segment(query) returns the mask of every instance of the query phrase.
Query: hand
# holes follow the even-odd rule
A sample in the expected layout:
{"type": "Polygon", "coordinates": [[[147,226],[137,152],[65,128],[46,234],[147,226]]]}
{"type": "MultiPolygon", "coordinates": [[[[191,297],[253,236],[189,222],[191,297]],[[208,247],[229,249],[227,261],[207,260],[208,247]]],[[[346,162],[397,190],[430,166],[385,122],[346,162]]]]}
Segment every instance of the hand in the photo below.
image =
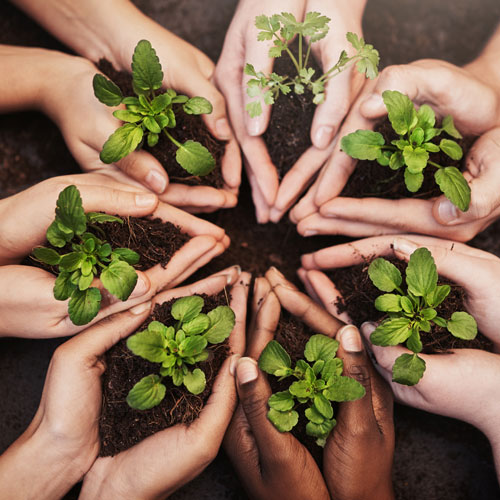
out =
{"type": "Polygon", "coordinates": [[[230,370],[244,350],[246,307],[249,284],[251,276],[247,273],[241,273],[236,265],[215,275],[191,285],[162,293],[153,299],[155,303],[162,303],[173,298],[200,293],[215,294],[231,284],[231,305],[236,315],[236,323],[230,338],[230,344],[233,355],[224,362],[216,379],[212,393],[199,417],[189,426],[181,424],[166,429],[151,436],[129,449],[113,457],[99,457],[85,477],[80,498],[103,499],[140,499],[144,500],[164,498],[198,475],[215,458],[236,405],[236,391],[230,370]]]}
{"type": "Polygon", "coordinates": [[[355,379],[364,386],[366,393],[360,400],[341,403],[336,419],[337,423],[325,446],[323,472],[332,498],[336,500],[390,499],[394,498],[391,474],[395,443],[393,419],[393,398],[390,389],[377,373],[367,355],[357,328],[349,324],[338,331],[336,339],[340,341],[338,356],[344,362],[344,374],[355,379]]]}
{"type": "Polygon", "coordinates": [[[138,328],[149,314],[151,303],[145,302],[89,328],[83,333],[61,345],[55,352],[49,366],[39,408],[31,424],[18,440],[12,444],[0,458],[0,497],[14,500],[29,498],[46,499],[61,498],[91,467],[99,452],[99,434],[98,425],[102,402],[101,377],[105,369],[101,356],[117,342],[138,328]]]}
{"type": "Polygon", "coordinates": [[[499,130],[487,131],[495,126],[500,100],[494,90],[478,80],[465,70],[441,61],[423,60],[407,65],[386,68],[375,84],[368,84],[354,106],[339,134],[342,137],[357,129],[372,129],[376,120],[387,113],[380,94],[387,89],[396,89],[405,93],[419,104],[429,103],[440,116],[452,114],[458,127],[464,134],[473,135],[485,134],[474,146],[468,155],[466,177],[471,186],[472,194],[471,206],[468,212],[460,213],[443,195],[434,200],[405,199],[397,200],[344,198],[338,196],[355,167],[356,161],[341,151],[338,143],[330,160],[321,173],[319,179],[293,211],[291,217],[298,225],[299,232],[304,235],[323,234],[344,234],[356,237],[368,235],[413,231],[465,241],[471,238],[492,222],[498,216],[496,195],[491,187],[497,183],[493,161],[498,145],[499,130]]]}
{"type": "Polygon", "coordinates": [[[172,258],[165,268],[157,265],[144,272],[138,271],[138,282],[128,301],[120,301],[106,291],[98,280],[93,284],[100,289],[103,296],[102,307],[94,322],[118,311],[126,309],[149,299],[162,289],[175,286],[213,258],[223,252],[230,242],[221,228],[158,201],[156,195],[113,181],[107,176],[99,174],[86,174],[52,178],[0,202],[0,219],[3,238],[0,244],[0,275],[4,285],[0,305],[2,320],[0,324],[0,336],[11,335],[25,337],[54,337],[74,334],[85,328],[74,325],[69,318],[66,301],[56,301],[53,296],[55,276],[39,268],[18,265],[21,260],[32,251],[33,247],[44,243],[46,231],[53,219],[56,201],[60,191],[68,185],[75,184],[80,190],[86,211],[103,211],[113,214],[137,216],[151,215],[174,224],[192,237],[172,258]],[[32,313],[27,316],[22,313],[29,309],[32,313]]]}

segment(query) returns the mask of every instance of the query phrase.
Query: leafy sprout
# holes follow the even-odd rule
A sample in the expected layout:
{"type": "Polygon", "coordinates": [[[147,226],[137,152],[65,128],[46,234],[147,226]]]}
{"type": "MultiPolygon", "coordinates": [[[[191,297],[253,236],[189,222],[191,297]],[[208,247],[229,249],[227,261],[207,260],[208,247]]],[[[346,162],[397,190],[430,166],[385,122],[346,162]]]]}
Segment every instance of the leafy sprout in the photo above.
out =
{"type": "Polygon", "coordinates": [[[269,342],[263,351],[259,359],[259,367],[267,373],[275,376],[282,380],[291,376],[296,379],[287,390],[272,394],[268,401],[270,409],[267,415],[269,419],[280,432],[288,432],[297,424],[299,417],[297,410],[300,405],[306,404],[305,416],[308,420],[306,431],[308,435],[316,438],[316,443],[323,447],[329,434],[336,424],[331,402],[353,401],[364,396],[365,390],[363,386],[353,378],[342,376],[343,366],[342,360],[335,357],[339,345],[338,341],[321,334],[311,336],[305,347],[304,354],[306,360],[299,360],[292,369],[290,356],[278,342],[273,340],[269,342]]]}
{"type": "Polygon", "coordinates": [[[163,377],[170,377],[175,386],[184,385],[189,392],[196,395],[204,391],[206,384],[205,373],[199,368],[195,368],[191,371],[189,367],[205,360],[209,357],[208,344],[219,344],[229,337],[235,323],[235,314],[229,306],[219,306],[205,314],[201,312],[204,305],[203,297],[191,296],[177,299],[172,306],[171,315],[177,322],[171,327],[157,321],[152,321],[145,330],[137,333],[128,338],[127,347],[135,354],[151,362],[161,364],[159,374],[152,374],[144,377],[132,387],[127,397],[127,402],[131,408],[146,410],[158,405],[165,396],[166,388],[162,381],[163,377]]]}
{"type": "Polygon", "coordinates": [[[435,113],[430,106],[424,104],[417,111],[411,100],[405,95],[397,91],[388,91],[382,93],[390,123],[399,138],[387,144],[381,133],[368,130],[358,130],[341,138],[341,149],[351,157],[362,160],[376,160],[381,166],[389,166],[393,171],[404,167],[404,178],[407,189],[411,192],[417,192],[422,185],[424,178],[423,170],[429,165],[436,168],[434,175],[436,182],[446,197],[463,212],[468,210],[472,191],[460,170],[452,166],[443,166],[429,159],[431,154],[441,151],[454,160],[460,160],[464,154],[458,142],[443,137],[439,143],[431,142],[443,132],[456,139],[463,138],[455,127],[452,116],[446,116],[442,121],[441,128],[435,127],[436,121],[435,113]]]}
{"type": "Polygon", "coordinates": [[[377,297],[374,304],[377,310],[387,313],[387,317],[372,333],[370,339],[373,344],[381,346],[391,346],[406,343],[406,347],[414,354],[403,354],[397,358],[393,367],[393,381],[410,386],[416,384],[424,374],[426,362],[418,355],[422,350],[421,332],[430,332],[433,325],[447,329],[454,337],[466,340],[473,340],[477,334],[477,325],[475,319],[465,311],[454,312],[449,320],[438,316],[436,309],[446,298],[451,290],[449,285],[438,285],[438,276],[434,259],[427,248],[418,248],[411,256],[406,271],[406,294],[402,288],[402,276],[398,269],[390,262],[382,258],[375,259],[369,266],[368,273],[371,280],[378,289],[386,293],[377,297]]]}
{"type": "Polygon", "coordinates": [[[244,73],[252,77],[247,84],[247,94],[252,98],[258,98],[247,104],[246,109],[251,117],[259,116],[262,112],[261,100],[267,105],[273,105],[280,93],[287,95],[293,90],[296,94],[303,94],[307,88],[314,94],[313,103],[318,104],[324,101],[326,83],[355,63],[358,71],[372,79],[378,75],[379,52],[355,34],[350,32],[346,34],[346,38],[355,50],[355,55],[348,57],[346,50],[342,51],[336,64],[319,76],[315,75],[315,70],[309,66],[311,45],[325,37],[329,30],[330,19],[317,12],[307,12],[304,21],[299,23],[292,13],[284,12],[270,16],[261,15],[256,17],[255,26],[260,30],[257,39],[261,41],[273,41],[273,45],[269,50],[269,57],[274,58],[281,57],[284,52],[289,56],[297,72],[297,75],[279,75],[274,72],[268,75],[256,70],[252,64],[246,64],[244,73]],[[290,47],[292,40],[296,35],[298,39],[298,54],[294,55],[290,47]],[[303,56],[303,45],[305,37],[309,37],[309,44],[304,58],[303,56]]]}
{"type": "Polygon", "coordinates": [[[106,214],[93,212],[85,214],[80,194],[76,186],[72,185],[65,188],[59,195],[56,206],[56,217],[47,230],[46,236],[49,243],[58,250],[41,246],[33,249],[33,254],[36,259],[48,265],[58,267],[58,274],[54,287],[54,298],[63,301],[69,298],[68,309],[70,320],[76,325],[88,324],[99,312],[102,297],[99,289],[91,286],[94,278],[100,278],[103,286],[112,294],[123,301],[128,299],[137,282],[137,274],[132,266],[139,262],[139,254],[127,248],[113,249],[109,243],[88,231],[89,227],[104,237],[103,230],[96,225],[107,222],[117,222],[123,224],[123,219],[106,214]],[[67,245],[71,247],[70,251],[64,250],[67,245]]]}
{"type": "Polygon", "coordinates": [[[176,159],[180,166],[194,176],[205,176],[215,168],[215,160],[209,151],[198,142],[189,139],[182,144],[170,133],[176,126],[175,109],[181,106],[184,112],[191,115],[209,114],[213,111],[211,103],[203,97],[196,96],[191,98],[178,94],[172,88],[160,93],[164,76],[160,62],[155,50],[147,40],[141,40],[137,45],[134,52],[132,62],[133,89],[137,97],[124,97],[118,86],[100,74],[94,75],[93,86],[95,95],[102,103],[112,107],[124,104],[126,109],[115,110],[113,116],[126,123],[117,129],[106,141],[100,154],[100,160],[107,164],[117,162],[139,147],[147,137],[148,146],[153,147],[158,143],[160,134],[163,133],[177,148],[176,159]]]}

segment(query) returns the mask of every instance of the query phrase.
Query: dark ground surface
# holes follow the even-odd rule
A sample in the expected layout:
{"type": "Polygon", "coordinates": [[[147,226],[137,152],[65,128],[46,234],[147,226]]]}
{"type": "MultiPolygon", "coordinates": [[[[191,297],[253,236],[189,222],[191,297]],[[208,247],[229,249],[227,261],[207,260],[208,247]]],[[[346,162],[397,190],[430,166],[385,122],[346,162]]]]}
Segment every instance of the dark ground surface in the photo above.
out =
{"type": "MultiPolygon", "coordinates": [[[[500,498],[490,450],[485,437],[473,428],[460,422],[404,407],[396,407],[396,450],[394,470],[394,482],[398,500],[434,499],[481,500],[500,498]]],[[[364,27],[365,38],[380,50],[383,65],[402,63],[425,57],[438,57],[457,64],[463,64],[475,57],[500,19],[500,3],[496,0],[441,0],[370,0],[365,14],[364,27]]],[[[53,175],[76,172],[78,168],[61,146],[62,140],[56,128],[43,116],[34,112],[0,117],[0,198],[53,175]]],[[[36,341],[3,339],[0,344],[0,452],[18,437],[32,419],[38,405],[46,371],[52,352],[63,340],[36,341]]],[[[198,0],[171,1],[135,0],[138,6],[157,21],[206,52],[214,60],[218,57],[225,33],[236,4],[236,0],[213,0],[209,3],[198,0]]],[[[246,499],[226,457],[221,455],[203,474],[172,496],[176,500],[231,499],[246,499]]],[[[0,42],[59,48],[56,42],[6,2],[0,3],[0,42]]],[[[499,222],[474,240],[474,245],[500,255],[499,222]]],[[[234,214],[245,217],[245,231],[258,234],[260,239],[277,231],[275,226],[261,227],[254,226],[254,216],[246,202],[234,214]]],[[[279,225],[285,243],[297,244],[299,254],[303,248],[285,225],[279,225]]],[[[279,264],[280,255],[262,255],[263,248],[253,253],[272,264],[279,264]]],[[[324,239],[306,245],[321,245],[324,239]]]]}

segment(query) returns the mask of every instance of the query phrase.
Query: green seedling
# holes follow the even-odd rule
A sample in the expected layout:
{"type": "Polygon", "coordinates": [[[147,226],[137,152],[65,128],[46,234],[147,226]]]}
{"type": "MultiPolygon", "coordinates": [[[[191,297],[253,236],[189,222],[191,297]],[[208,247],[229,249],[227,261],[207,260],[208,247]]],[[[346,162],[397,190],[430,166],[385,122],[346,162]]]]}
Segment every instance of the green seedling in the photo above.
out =
{"type": "Polygon", "coordinates": [[[157,321],[150,322],[146,330],[137,333],[128,338],[127,347],[135,354],[151,362],[161,364],[159,374],[151,374],[144,377],[134,385],[127,397],[127,403],[134,409],[146,410],[158,405],[165,396],[166,388],[162,381],[163,377],[170,377],[175,386],[184,385],[189,392],[196,395],[204,391],[206,384],[205,373],[199,368],[195,368],[191,371],[189,367],[207,359],[209,355],[207,344],[219,344],[229,337],[235,323],[235,314],[229,306],[219,306],[205,314],[201,313],[205,301],[198,295],[177,299],[172,306],[171,315],[177,322],[172,326],[167,326],[157,321]]]}
{"type": "Polygon", "coordinates": [[[380,346],[392,346],[405,343],[407,348],[414,354],[403,354],[397,358],[392,369],[393,381],[406,385],[415,385],[423,376],[426,365],[425,361],[418,355],[422,350],[421,332],[430,332],[433,325],[447,329],[454,337],[466,340],[473,340],[477,334],[477,325],[475,319],[465,311],[454,312],[449,320],[439,317],[436,309],[447,297],[451,289],[449,285],[438,285],[438,276],[434,259],[427,248],[419,248],[411,255],[406,271],[407,293],[402,289],[402,276],[398,269],[390,262],[382,258],[375,259],[368,268],[368,274],[373,284],[380,290],[386,293],[377,297],[374,304],[377,310],[387,313],[387,316],[373,332],[370,339],[373,344],[380,346]]]}
{"type": "Polygon", "coordinates": [[[259,366],[264,372],[276,376],[281,380],[291,376],[296,379],[286,391],[279,392],[272,394],[268,401],[270,409],[267,415],[269,419],[280,432],[290,431],[297,424],[299,416],[296,410],[301,404],[306,404],[305,416],[308,420],[306,431],[308,435],[316,438],[316,443],[323,447],[329,434],[336,424],[333,414],[332,401],[340,402],[357,400],[365,395],[365,388],[353,378],[342,376],[343,366],[342,360],[335,357],[339,345],[338,341],[321,334],[311,336],[305,347],[304,354],[306,360],[299,360],[292,369],[290,356],[278,342],[273,340],[269,342],[263,351],[259,359],[259,366]]]}
{"type": "Polygon", "coordinates": [[[124,104],[126,108],[114,111],[113,116],[126,123],[115,131],[106,141],[100,154],[101,161],[107,164],[116,162],[135,150],[141,145],[147,136],[147,143],[152,148],[158,143],[161,132],[177,147],[176,159],[180,166],[194,176],[205,176],[215,168],[215,160],[208,150],[198,142],[189,139],[182,144],[169,132],[176,127],[176,119],[175,110],[181,106],[184,112],[191,115],[208,114],[212,112],[212,104],[204,98],[197,96],[191,98],[178,94],[173,89],[161,90],[164,74],[156,52],[148,40],[141,40],[137,45],[133,54],[132,67],[133,88],[137,97],[124,97],[119,87],[101,74],[94,75],[93,86],[95,95],[100,102],[112,107],[124,104]]]}
{"type": "Polygon", "coordinates": [[[259,116],[262,112],[261,100],[267,105],[273,105],[280,93],[287,95],[293,90],[296,94],[303,94],[307,88],[314,94],[313,101],[317,105],[324,101],[326,83],[355,63],[358,71],[371,79],[375,78],[378,73],[379,56],[378,51],[355,34],[350,32],[346,34],[346,38],[357,53],[349,58],[346,51],[342,51],[336,64],[319,76],[315,75],[315,70],[309,66],[311,45],[325,37],[329,30],[330,19],[317,12],[310,12],[306,13],[304,22],[300,22],[290,13],[283,12],[271,16],[261,15],[256,17],[255,26],[260,30],[257,39],[261,41],[273,41],[273,45],[269,50],[269,58],[276,58],[281,57],[284,51],[289,56],[297,72],[297,75],[278,75],[273,71],[269,76],[260,71],[256,71],[253,65],[247,63],[245,67],[245,74],[252,77],[247,84],[247,94],[252,98],[258,98],[247,104],[246,109],[251,117],[259,116]],[[298,37],[299,53],[294,55],[289,46],[296,35],[298,37]],[[303,57],[303,49],[304,37],[309,37],[309,43],[305,57],[303,57]]]}
{"type": "Polygon", "coordinates": [[[441,151],[454,160],[460,160],[464,154],[458,142],[443,137],[439,143],[431,142],[443,132],[456,139],[462,139],[461,135],[454,125],[453,118],[449,115],[442,120],[441,128],[435,128],[436,120],[435,113],[429,105],[422,105],[417,111],[411,100],[405,95],[397,91],[388,91],[382,94],[392,128],[400,138],[387,144],[382,134],[368,130],[360,130],[343,137],[341,141],[341,149],[351,157],[362,160],[376,160],[381,166],[388,166],[395,171],[404,167],[404,178],[407,189],[414,194],[421,188],[424,178],[423,170],[429,165],[436,168],[434,179],[444,194],[459,210],[468,211],[472,191],[460,170],[452,166],[443,166],[429,159],[429,154],[441,151]]]}
{"type": "Polygon", "coordinates": [[[105,240],[105,234],[97,224],[108,222],[117,222],[123,224],[123,219],[106,214],[94,212],[85,213],[82,204],[82,199],[76,186],[72,185],[64,189],[59,195],[56,206],[56,217],[47,230],[46,237],[49,243],[59,251],[52,248],[40,247],[33,248],[33,254],[36,259],[51,266],[57,266],[58,272],[54,287],[54,298],[63,301],[69,298],[68,309],[70,319],[76,325],[88,324],[99,312],[102,297],[99,289],[91,286],[94,278],[100,278],[103,286],[112,294],[123,301],[127,300],[136,285],[138,275],[132,266],[139,262],[139,254],[127,248],[113,248],[105,240]],[[89,229],[103,237],[101,238],[90,232],[89,229]],[[65,250],[69,244],[71,251],[65,250]]]}

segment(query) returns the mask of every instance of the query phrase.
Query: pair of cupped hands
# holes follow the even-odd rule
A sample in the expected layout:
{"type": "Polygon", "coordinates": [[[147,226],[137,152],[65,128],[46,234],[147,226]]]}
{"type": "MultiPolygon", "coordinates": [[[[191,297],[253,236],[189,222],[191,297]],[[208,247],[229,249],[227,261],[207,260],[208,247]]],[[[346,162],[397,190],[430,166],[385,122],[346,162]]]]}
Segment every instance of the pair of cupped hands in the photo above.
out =
{"type": "Polygon", "coordinates": [[[6,498],[60,498],[75,483],[84,479],[80,498],[162,499],[195,477],[215,458],[222,442],[251,497],[261,499],[284,497],[293,499],[314,498],[392,498],[391,473],[394,439],[392,416],[392,394],[369,360],[356,327],[343,325],[290,283],[273,267],[264,277],[255,279],[250,322],[247,330],[247,304],[251,275],[234,266],[196,283],[158,294],[152,300],[106,318],[63,344],[56,350],[49,367],[39,409],[27,430],[0,458],[0,494],[6,498]],[[222,365],[211,394],[198,419],[188,426],[180,424],[155,434],[129,449],[113,457],[98,457],[100,445],[98,425],[102,402],[101,377],[106,368],[103,354],[115,344],[139,328],[150,312],[152,305],[185,295],[218,293],[226,287],[230,287],[232,308],[237,319],[229,340],[232,354],[222,365]],[[357,379],[366,388],[366,396],[359,401],[342,403],[336,417],[338,423],[324,450],[323,472],[304,446],[290,434],[278,432],[267,419],[267,400],[271,392],[265,376],[258,369],[256,360],[268,341],[272,339],[279,320],[282,306],[317,331],[340,340],[339,356],[343,359],[345,373],[357,379]]]}

